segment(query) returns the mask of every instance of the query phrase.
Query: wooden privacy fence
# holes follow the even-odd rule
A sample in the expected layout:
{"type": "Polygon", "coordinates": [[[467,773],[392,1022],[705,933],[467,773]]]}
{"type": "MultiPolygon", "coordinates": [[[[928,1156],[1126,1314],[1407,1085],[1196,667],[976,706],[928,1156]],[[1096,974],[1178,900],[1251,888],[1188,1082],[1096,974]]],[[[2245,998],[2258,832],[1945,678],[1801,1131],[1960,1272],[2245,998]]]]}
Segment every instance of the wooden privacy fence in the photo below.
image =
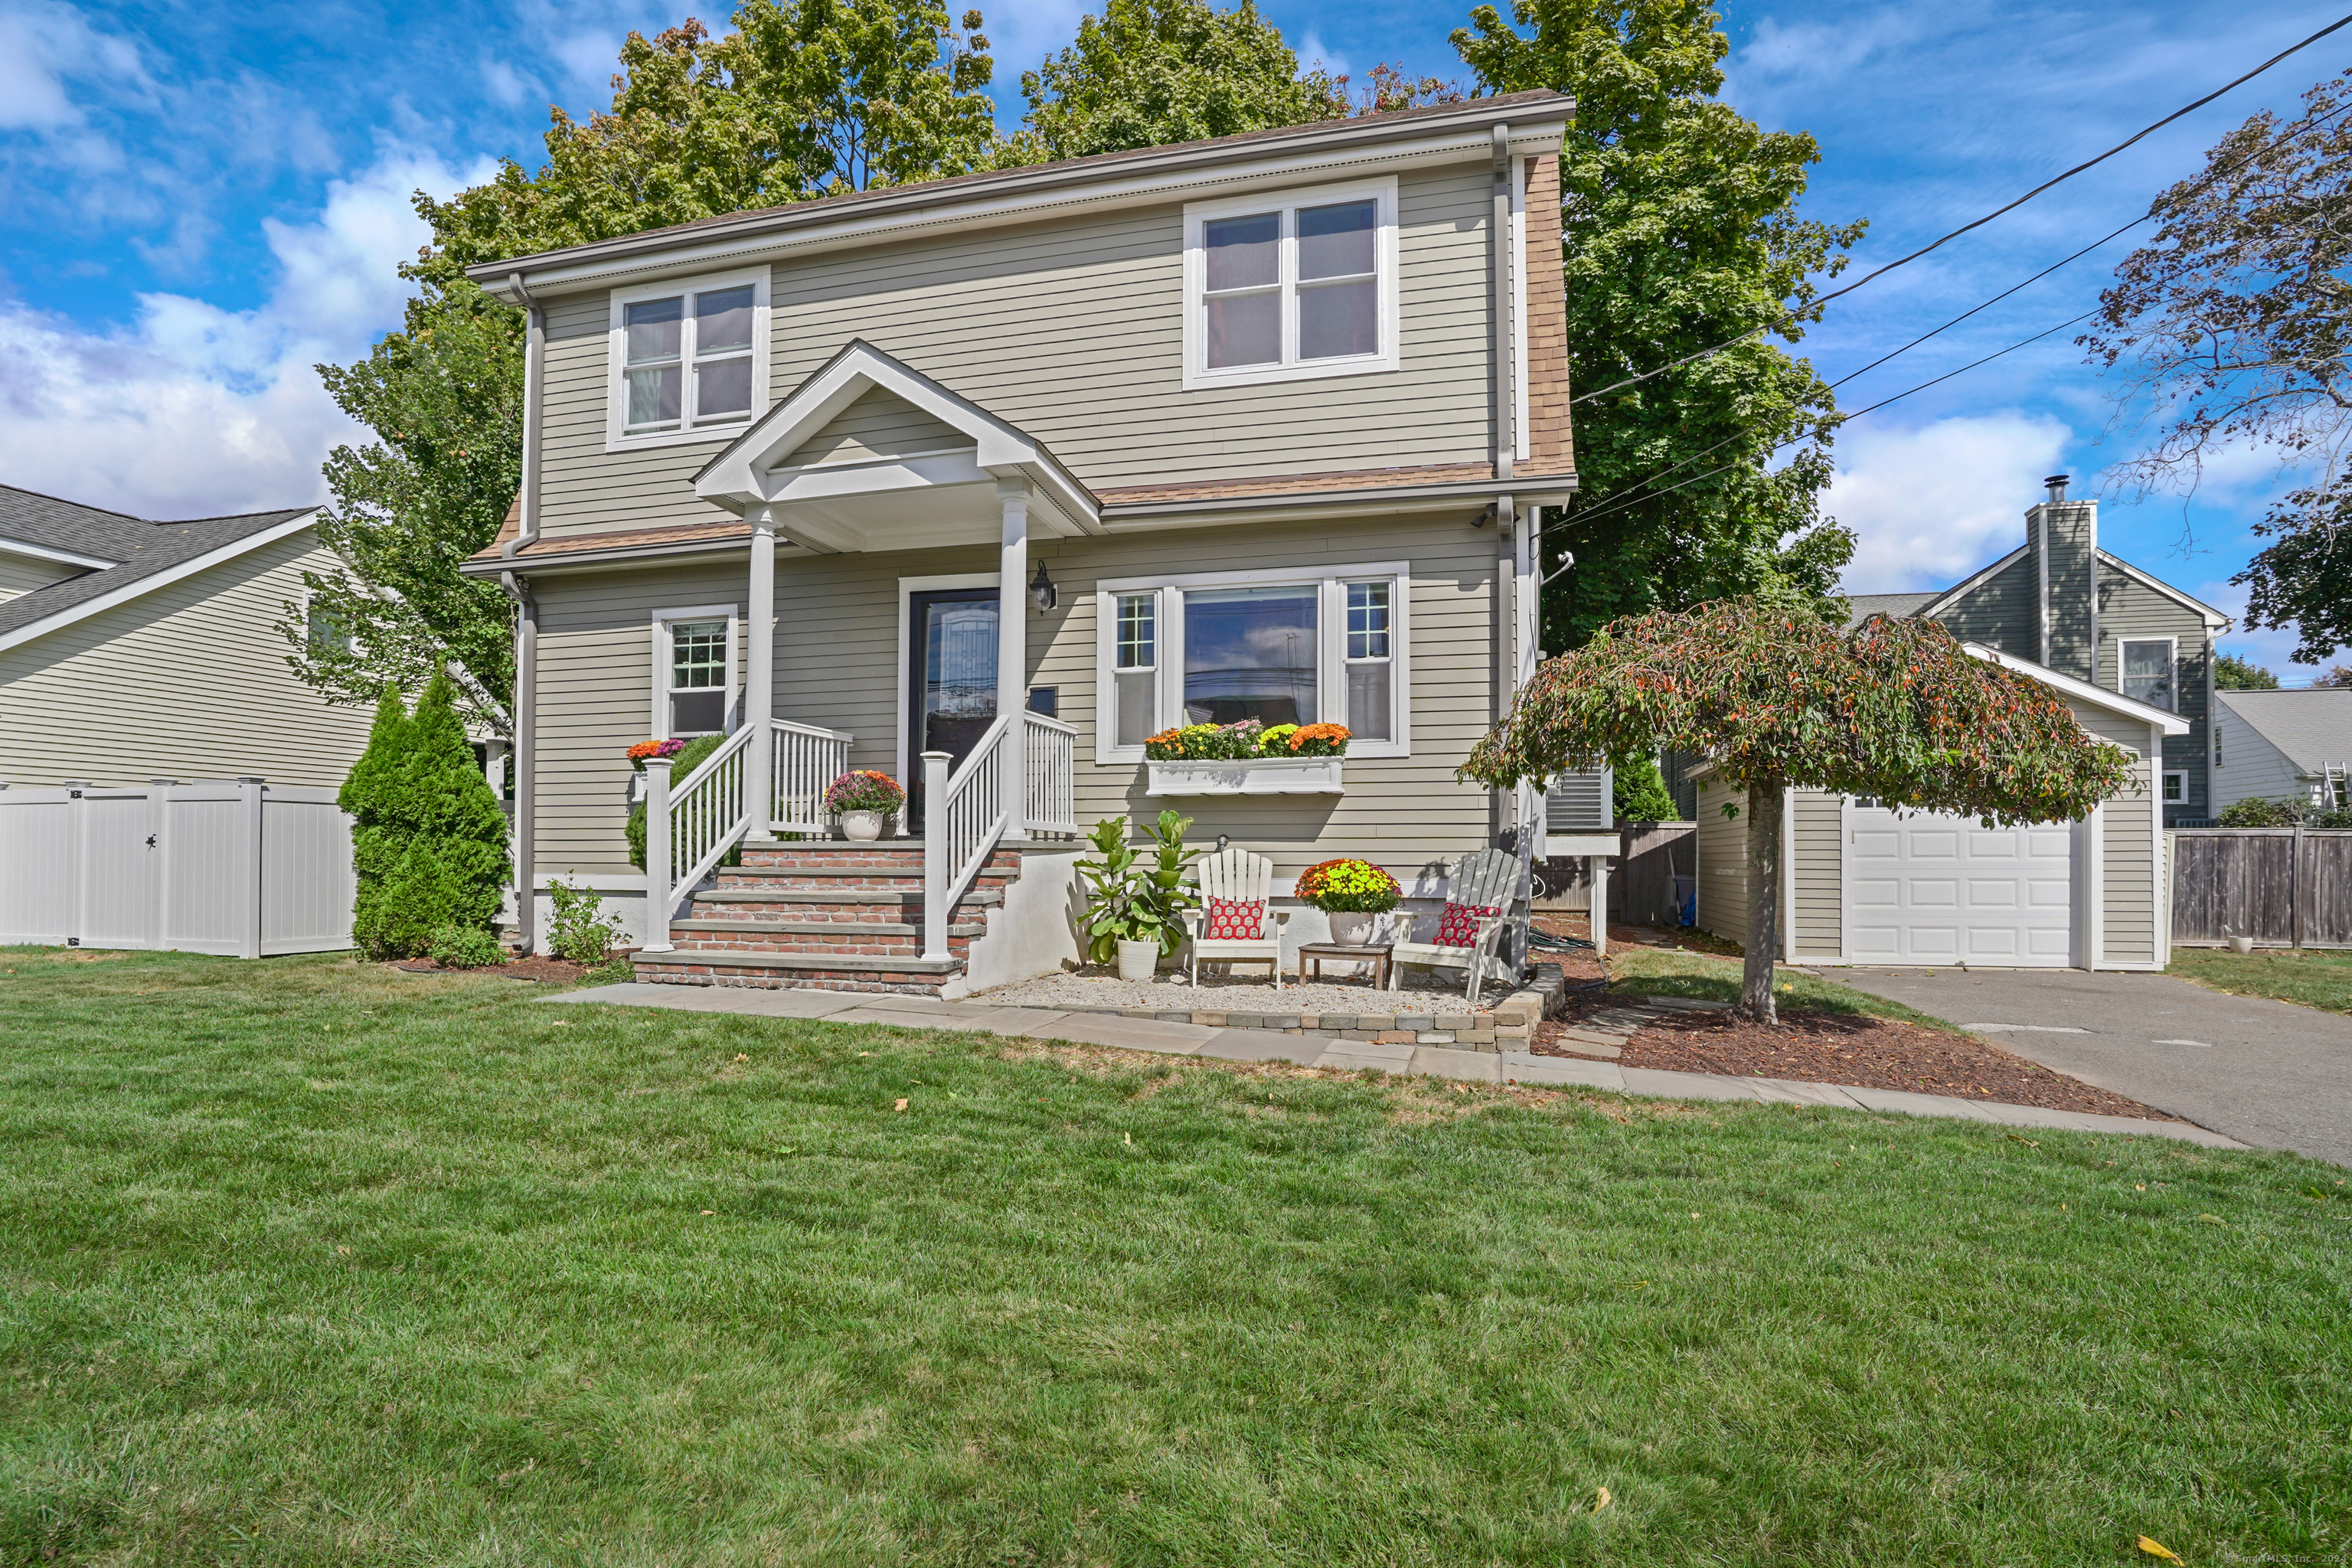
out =
{"type": "Polygon", "coordinates": [[[257,777],[235,780],[108,787],[71,784],[53,788],[0,787],[0,943],[166,950],[250,957],[349,948],[354,889],[350,823],[331,789],[269,784],[257,777]]]}
{"type": "MultiPolygon", "coordinates": [[[[1621,851],[1610,868],[1609,913],[1612,923],[1678,926],[1682,903],[1676,882],[1677,876],[1686,883],[1696,876],[1696,822],[1624,824],[1617,827],[1621,851]]],[[[1591,902],[1590,875],[1584,859],[1548,860],[1542,868],[1536,907],[1553,910],[1590,910],[1591,902]]]]}
{"type": "Polygon", "coordinates": [[[2246,936],[2263,945],[2352,946],[2352,831],[2307,831],[2299,827],[2179,829],[2168,833],[2170,866],[2172,942],[2181,944],[2220,944],[2231,936],[2246,936]]]}

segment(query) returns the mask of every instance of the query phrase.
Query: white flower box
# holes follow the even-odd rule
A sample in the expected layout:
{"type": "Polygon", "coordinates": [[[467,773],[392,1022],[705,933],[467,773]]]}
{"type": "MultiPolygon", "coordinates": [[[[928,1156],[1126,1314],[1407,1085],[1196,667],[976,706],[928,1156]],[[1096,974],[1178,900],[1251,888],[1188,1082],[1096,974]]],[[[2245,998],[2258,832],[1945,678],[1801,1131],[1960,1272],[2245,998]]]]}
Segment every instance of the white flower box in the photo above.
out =
{"type": "Polygon", "coordinates": [[[1221,760],[1154,761],[1147,762],[1147,796],[1336,795],[1345,793],[1342,773],[1343,756],[1221,760]]]}

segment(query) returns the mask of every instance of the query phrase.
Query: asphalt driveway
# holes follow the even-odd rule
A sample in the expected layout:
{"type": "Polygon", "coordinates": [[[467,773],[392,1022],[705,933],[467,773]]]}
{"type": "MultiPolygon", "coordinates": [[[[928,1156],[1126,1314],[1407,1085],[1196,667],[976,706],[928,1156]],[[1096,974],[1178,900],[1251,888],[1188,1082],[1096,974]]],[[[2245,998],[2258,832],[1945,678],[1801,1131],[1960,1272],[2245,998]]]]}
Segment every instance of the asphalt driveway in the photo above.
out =
{"type": "Polygon", "coordinates": [[[1977,1032],[2020,1056],[2258,1147],[2286,1149],[2352,1167],[2352,1018],[2266,999],[2228,995],[2161,974],[2047,970],[1870,969],[1824,970],[1823,974],[1977,1032]]]}

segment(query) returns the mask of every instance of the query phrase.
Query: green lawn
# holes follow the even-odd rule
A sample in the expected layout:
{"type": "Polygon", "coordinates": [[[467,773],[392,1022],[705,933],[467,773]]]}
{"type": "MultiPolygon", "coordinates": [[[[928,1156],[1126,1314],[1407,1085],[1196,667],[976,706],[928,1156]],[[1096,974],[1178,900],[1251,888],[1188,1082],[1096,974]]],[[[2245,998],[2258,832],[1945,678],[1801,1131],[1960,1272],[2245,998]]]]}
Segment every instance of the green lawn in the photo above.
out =
{"type": "Polygon", "coordinates": [[[2336,1013],[2352,1013],[2352,951],[2261,949],[2242,957],[2224,949],[2175,947],[2168,973],[2231,994],[2268,997],[2336,1013]]]}
{"type": "Polygon", "coordinates": [[[545,1564],[2126,1563],[2145,1531],[2188,1561],[2344,1562],[2352,1551],[2352,1352],[2344,1291],[2352,1203],[2334,1169],[2284,1155],[1781,1107],[1690,1106],[1264,1069],[724,1016],[534,1005],[507,980],[398,976],[335,961],[62,956],[0,950],[0,1563],[545,1564]]]}

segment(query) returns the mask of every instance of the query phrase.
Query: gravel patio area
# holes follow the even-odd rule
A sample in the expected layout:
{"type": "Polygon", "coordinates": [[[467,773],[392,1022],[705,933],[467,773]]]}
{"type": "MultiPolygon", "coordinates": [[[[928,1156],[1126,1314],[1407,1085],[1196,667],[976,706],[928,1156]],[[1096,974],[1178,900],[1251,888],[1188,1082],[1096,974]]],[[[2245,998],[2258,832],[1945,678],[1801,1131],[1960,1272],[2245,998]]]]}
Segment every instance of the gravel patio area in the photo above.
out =
{"type": "MultiPolygon", "coordinates": [[[[971,994],[966,1000],[992,1005],[1074,1008],[1150,1007],[1162,1011],[1214,1011],[1284,1015],[1303,1013],[1356,1015],[1467,1011],[1465,988],[1459,974],[1441,977],[1424,970],[1406,973],[1397,992],[1376,990],[1367,978],[1341,979],[1336,963],[1325,966],[1327,978],[1319,984],[1297,984],[1288,976],[1277,994],[1260,965],[1229,976],[1204,973],[1197,988],[1184,975],[1163,972],[1151,983],[1124,982],[1105,966],[1035,978],[971,994]]],[[[1489,1006],[1507,993],[1507,988],[1489,987],[1481,1003],[1489,1006]]]]}

